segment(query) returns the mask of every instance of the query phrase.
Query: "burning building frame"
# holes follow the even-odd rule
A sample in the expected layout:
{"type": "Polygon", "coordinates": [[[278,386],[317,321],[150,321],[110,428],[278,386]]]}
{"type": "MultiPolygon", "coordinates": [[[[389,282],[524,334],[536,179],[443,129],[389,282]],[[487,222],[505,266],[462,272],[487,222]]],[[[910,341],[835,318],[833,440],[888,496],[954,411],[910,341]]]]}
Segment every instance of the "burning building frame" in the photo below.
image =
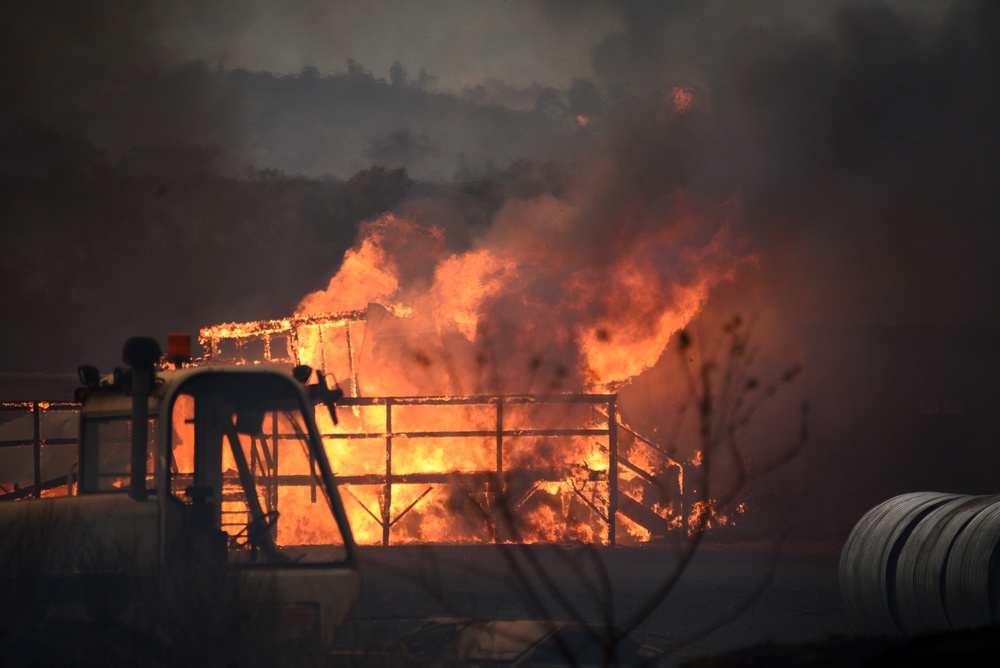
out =
{"type": "MultiPolygon", "coordinates": [[[[320,407],[315,416],[359,544],[514,542],[577,542],[612,545],[646,542],[730,522],[685,485],[685,475],[700,467],[700,460],[678,461],[662,445],[631,428],[620,418],[617,394],[588,392],[424,394],[411,392],[366,394],[365,370],[379,364],[378,340],[408,338],[397,328],[373,328],[369,317],[406,321],[374,303],[368,309],[210,326],[199,331],[204,355],[193,364],[309,366],[346,389],[336,418],[320,407]],[[707,511],[714,521],[701,521],[707,511]]],[[[73,447],[73,436],[45,434],[47,421],[73,410],[72,403],[3,403],[3,410],[24,412],[20,419],[1,425],[0,447],[29,454],[34,469],[16,481],[4,481],[3,498],[60,494],[74,485],[74,471],[63,466],[58,476],[47,474],[44,453],[73,447]],[[14,423],[26,427],[13,434],[14,423]]],[[[297,438],[274,421],[253,439],[248,462],[271,506],[317,502],[310,476],[285,475],[277,456],[279,442],[297,438]]],[[[240,510],[228,509],[223,498],[223,525],[237,527],[247,523],[240,510]]],[[[307,535],[311,529],[303,524],[294,530],[307,535]]]]}
{"type": "MultiPolygon", "coordinates": [[[[492,541],[541,542],[577,541],[608,544],[645,541],[690,530],[698,502],[684,491],[684,464],[673,460],[663,447],[624,424],[618,414],[616,394],[574,393],[429,395],[423,394],[363,396],[363,369],[374,363],[368,352],[377,336],[367,327],[369,313],[384,319],[387,310],[374,304],[365,310],[295,316],[278,320],[222,324],[201,329],[199,340],[205,353],[201,363],[309,365],[346,386],[338,426],[321,410],[316,418],[344,494],[359,543],[472,542],[492,541]]],[[[252,458],[264,481],[279,475],[266,441],[287,437],[275,430],[261,438],[252,458]]],[[[381,337],[400,337],[399,333],[383,329],[381,337]]]]}

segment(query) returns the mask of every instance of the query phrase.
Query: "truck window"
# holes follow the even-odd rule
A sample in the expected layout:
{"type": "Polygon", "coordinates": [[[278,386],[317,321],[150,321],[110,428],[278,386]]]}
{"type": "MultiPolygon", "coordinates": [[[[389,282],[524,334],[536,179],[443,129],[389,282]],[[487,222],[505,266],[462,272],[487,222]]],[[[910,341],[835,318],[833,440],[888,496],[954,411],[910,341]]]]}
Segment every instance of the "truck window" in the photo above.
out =
{"type": "MultiPolygon", "coordinates": [[[[81,467],[81,492],[128,492],[130,487],[131,453],[131,418],[118,416],[108,418],[89,418],[84,421],[83,434],[85,445],[83,449],[85,459],[81,467]]],[[[154,421],[150,419],[147,433],[148,437],[147,448],[148,457],[147,466],[147,488],[153,488],[153,441],[155,432],[154,421]]]]}

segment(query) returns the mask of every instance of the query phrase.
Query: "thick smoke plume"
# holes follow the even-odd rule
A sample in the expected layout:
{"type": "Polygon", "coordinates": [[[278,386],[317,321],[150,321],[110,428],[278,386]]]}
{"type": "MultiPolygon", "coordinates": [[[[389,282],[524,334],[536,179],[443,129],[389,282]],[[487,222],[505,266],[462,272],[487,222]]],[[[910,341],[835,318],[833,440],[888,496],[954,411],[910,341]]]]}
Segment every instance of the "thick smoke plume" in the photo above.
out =
{"type": "MultiPolygon", "coordinates": [[[[709,336],[733,313],[754,314],[758,339],[777,371],[782,357],[802,360],[807,370],[804,392],[813,407],[810,445],[793,482],[808,497],[802,523],[809,531],[844,530],[871,504],[901,491],[925,489],[992,492],[996,484],[981,474],[998,463],[991,447],[999,432],[992,408],[1000,397],[987,371],[997,366],[997,264],[987,258],[997,247],[998,208],[991,181],[998,172],[996,117],[1000,92],[990,74],[1000,59],[992,34],[1000,24],[996,5],[963,1],[925,14],[871,4],[841,7],[827,23],[806,31],[791,24],[765,31],[737,31],[707,57],[688,61],[690,77],[709,99],[691,124],[684,151],[676,151],[690,196],[738,195],[742,210],[737,228],[760,261],[752,272],[716,292],[699,329],[709,336]]],[[[671,382],[667,368],[630,390],[653,410],[658,389],[671,382]]],[[[781,421],[764,427],[762,436],[780,433],[781,421]]],[[[634,61],[635,71],[650,73],[654,66],[634,61]]],[[[666,417],[646,418],[662,427],[666,417]]]]}

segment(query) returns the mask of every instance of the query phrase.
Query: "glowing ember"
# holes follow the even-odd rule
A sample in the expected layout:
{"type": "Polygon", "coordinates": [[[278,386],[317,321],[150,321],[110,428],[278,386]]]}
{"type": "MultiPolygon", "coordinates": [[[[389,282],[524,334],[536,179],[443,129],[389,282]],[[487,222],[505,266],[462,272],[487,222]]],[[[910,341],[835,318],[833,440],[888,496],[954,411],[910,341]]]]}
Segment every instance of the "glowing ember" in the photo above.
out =
{"type": "Polygon", "coordinates": [[[686,87],[674,87],[672,91],[672,100],[674,109],[681,113],[689,111],[694,107],[695,99],[694,95],[691,89],[686,87]]]}

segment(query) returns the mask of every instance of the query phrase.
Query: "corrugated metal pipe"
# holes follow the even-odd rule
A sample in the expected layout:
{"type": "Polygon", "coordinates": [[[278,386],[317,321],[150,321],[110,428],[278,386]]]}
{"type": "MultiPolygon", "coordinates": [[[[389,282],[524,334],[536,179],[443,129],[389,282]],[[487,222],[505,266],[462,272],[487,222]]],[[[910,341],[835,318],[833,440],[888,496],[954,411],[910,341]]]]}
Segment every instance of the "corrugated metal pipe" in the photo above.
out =
{"type": "Polygon", "coordinates": [[[839,573],[841,592],[847,609],[864,627],[867,632],[911,635],[955,629],[972,628],[1000,621],[1000,499],[1000,495],[972,496],[932,492],[918,492],[897,496],[874,507],[858,521],[848,538],[841,555],[839,573]]]}

